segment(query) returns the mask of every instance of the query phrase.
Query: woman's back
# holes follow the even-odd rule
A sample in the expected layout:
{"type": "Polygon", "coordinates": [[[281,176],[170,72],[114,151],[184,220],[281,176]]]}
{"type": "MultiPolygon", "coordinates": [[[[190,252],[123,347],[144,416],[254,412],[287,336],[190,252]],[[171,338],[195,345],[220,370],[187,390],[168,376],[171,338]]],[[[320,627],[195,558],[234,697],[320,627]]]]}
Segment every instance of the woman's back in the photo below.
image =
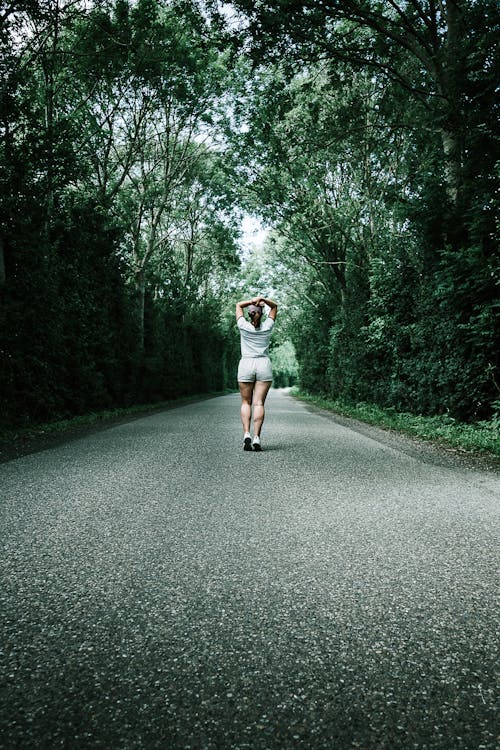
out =
{"type": "Polygon", "coordinates": [[[242,357],[264,357],[269,355],[269,346],[274,320],[271,318],[266,318],[257,329],[242,316],[238,319],[237,324],[240,330],[241,352],[242,357]]]}

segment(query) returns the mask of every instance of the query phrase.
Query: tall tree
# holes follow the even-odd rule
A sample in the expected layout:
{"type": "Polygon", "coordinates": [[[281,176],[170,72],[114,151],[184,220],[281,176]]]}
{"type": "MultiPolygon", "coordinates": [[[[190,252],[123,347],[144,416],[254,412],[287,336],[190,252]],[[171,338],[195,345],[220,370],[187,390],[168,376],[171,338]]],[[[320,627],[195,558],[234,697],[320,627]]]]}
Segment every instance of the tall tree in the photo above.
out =
{"type": "Polygon", "coordinates": [[[218,180],[202,177],[206,171],[222,171],[223,154],[215,136],[228,73],[214,33],[194,2],[51,0],[27,0],[2,9],[0,32],[1,57],[0,168],[0,334],[1,416],[6,423],[48,419],[146,398],[158,399],[224,385],[223,350],[225,333],[214,311],[223,273],[231,273],[235,265],[232,213],[215,207],[228,191],[218,180]],[[178,273],[182,257],[188,262],[189,277],[178,273]]]}
{"type": "MultiPolygon", "coordinates": [[[[408,93],[423,103],[429,112],[430,125],[441,137],[443,173],[448,209],[445,237],[457,247],[466,240],[471,228],[463,214],[471,207],[470,182],[474,170],[475,154],[470,150],[471,134],[479,105],[486,121],[483,126],[492,158],[494,150],[491,113],[496,67],[492,53],[494,36],[498,29],[498,13],[492,0],[444,0],[440,2],[427,2],[423,0],[396,0],[359,2],[355,0],[329,0],[319,3],[309,0],[284,0],[278,4],[265,1],[255,4],[249,0],[236,0],[233,4],[248,20],[240,34],[243,45],[251,36],[254,58],[259,59],[282,57],[297,59],[307,63],[325,59],[343,61],[368,69],[381,71],[388,79],[396,82],[408,93]]],[[[496,159],[490,158],[490,168],[496,159]]]]}
{"type": "MultiPolygon", "coordinates": [[[[366,57],[323,54],[320,40],[284,44],[279,27],[277,47],[269,25],[269,38],[258,38],[285,56],[272,69],[269,60],[254,68],[252,96],[236,111],[247,158],[245,180],[255,197],[252,205],[282,232],[287,242],[278,244],[281,263],[298,254],[315,269],[315,279],[323,285],[323,298],[316,294],[310,276],[306,294],[313,301],[311,313],[326,322],[319,341],[299,317],[296,342],[302,368],[308,363],[309,372],[302,381],[318,390],[333,390],[350,398],[376,400],[403,408],[433,412],[448,409],[461,417],[489,413],[494,396],[494,378],[489,375],[497,360],[493,343],[494,257],[490,222],[485,217],[493,195],[482,160],[491,162],[494,153],[476,154],[482,163],[475,176],[461,172],[462,185],[456,200],[445,191],[449,184],[442,137],[429,91],[412,88],[413,97],[403,96],[401,75],[391,75],[387,66],[368,64],[366,57]],[[451,223],[451,214],[459,205],[470,209],[451,223]]],[[[423,73],[408,50],[401,46],[390,51],[404,75],[419,80],[423,73]]],[[[351,49],[375,40],[372,29],[357,27],[351,49]]],[[[473,142],[468,121],[463,128],[469,143],[473,142]]],[[[277,20],[283,7],[275,8],[277,20]]],[[[487,125],[490,140],[494,129],[487,125]]]]}
{"type": "Polygon", "coordinates": [[[144,0],[131,4],[122,0],[109,12],[97,9],[77,40],[78,47],[88,56],[90,49],[95,48],[94,65],[97,69],[103,58],[109,62],[103,75],[87,75],[86,80],[90,99],[88,136],[83,145],[95,167],[93,176],[103,205],[117,214],[126,231],[127,239],[124,249],[130,270],[136,304],[136,324],[138,348],[142,351],[144,344],[144,309],[146,288],[151,276],[157,273],[159,258],[172,247],[182,196],[190,190],[197,163],[205,154],[205,143],[213,130],[227,76],[213,32],[194,3],[182,1],[163,5],[151,0],[144,0]]]}

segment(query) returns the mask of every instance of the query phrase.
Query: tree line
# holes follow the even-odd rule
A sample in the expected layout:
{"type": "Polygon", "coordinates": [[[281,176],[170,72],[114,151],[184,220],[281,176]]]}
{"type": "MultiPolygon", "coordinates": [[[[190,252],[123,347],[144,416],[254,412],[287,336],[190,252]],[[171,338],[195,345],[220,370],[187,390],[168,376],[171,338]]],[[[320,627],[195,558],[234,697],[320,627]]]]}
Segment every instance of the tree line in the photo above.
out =
{"type": "Polygon", "coordinates": [[[276,286],[290,291],[290,334],[298,353],[300,383],[305,390],[351,401],[365,401],[420,414],[446,413],[461,420],[489,419],[499,406],[499,365],[498,124],[498,8],[488,0],[428,0],[281,2],[234,0],[233,35],[243,58],[250,58],[253,75],[241,100],[240,168],[248,185],[249,200],[274,228],[269,251],[276,268],[276,286]]]}
{"type": "Polygon", "coordinates": [[[226,347],[227,331],[218,312],[221,296],[239,266],[236,243],[237,214],[220,138],[224,122],[228,72],[219,34],[194,3],[121,0],[89,3],[77,0],[28,0],[4,5],[0,41],[2,58],[1,163],[1,379],[2,421],[7,424],[46,420],[102,408],[166,399],[189,393],[219,390],[233,380],[235,354],[226,347]]]}
{"type": "Polygon", "coordinates": [[[293,383],[295,371],[289,340],[296,348],[300,386],[306,390],[428,414],[445,412],[464,420],[489,418],[498,406],[498,107],[495,96],[498,73],[496,4],[487,0],[328,2],[232,2],[180,0],[18,0],[1,11],[0,236],[1,423],[14,425],[234,386],[238,346],[231,309],[239,294],[268,293],[280,301],[280,323],[275,345],[278,385],[293,383]],[[271,229],[265,251],[242,266],[237,244],[241,211],[257,214],[271,229]]]}

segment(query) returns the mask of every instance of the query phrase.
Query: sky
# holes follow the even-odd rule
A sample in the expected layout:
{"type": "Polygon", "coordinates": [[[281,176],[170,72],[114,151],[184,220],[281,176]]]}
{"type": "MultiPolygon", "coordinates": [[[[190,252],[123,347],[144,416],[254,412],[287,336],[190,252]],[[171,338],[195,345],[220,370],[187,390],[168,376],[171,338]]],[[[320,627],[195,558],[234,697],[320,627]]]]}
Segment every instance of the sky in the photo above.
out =
{"type": "Polygon", "coordinates": [[[247,215],[243,218],[241,227],[242,231],[242,235],[239,243],[242,251],[242,256],[247,257],[255,249],[262,246],[269,232],[257,217],[247,215]]]}

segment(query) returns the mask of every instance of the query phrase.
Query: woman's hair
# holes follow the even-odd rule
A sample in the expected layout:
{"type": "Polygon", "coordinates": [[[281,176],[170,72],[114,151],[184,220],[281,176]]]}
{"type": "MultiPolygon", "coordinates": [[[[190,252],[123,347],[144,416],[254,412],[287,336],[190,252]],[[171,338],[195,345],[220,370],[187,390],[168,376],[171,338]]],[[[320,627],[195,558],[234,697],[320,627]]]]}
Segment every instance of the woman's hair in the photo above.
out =
{"type": "Polygon", "coordinates": [[[262,306],[258,305],[254,305],[252,304],[248,306],[248,311],[250,316],[253,312],[253,314],[257,312],[261,313],[262,315],[263,310],[262,306]]]}
{"type": "MultiPolygon", "coordinates": [[[[248,313],[253,323],[254,316],[255,316],[258,312],[261,317],[263,312],[263,306],[251,305],[248,308],[248,313]]],[[[260,325],[260,319],[259,317],[258,324],[259,325],[255,327],[259,327],[260,325]]]]}

